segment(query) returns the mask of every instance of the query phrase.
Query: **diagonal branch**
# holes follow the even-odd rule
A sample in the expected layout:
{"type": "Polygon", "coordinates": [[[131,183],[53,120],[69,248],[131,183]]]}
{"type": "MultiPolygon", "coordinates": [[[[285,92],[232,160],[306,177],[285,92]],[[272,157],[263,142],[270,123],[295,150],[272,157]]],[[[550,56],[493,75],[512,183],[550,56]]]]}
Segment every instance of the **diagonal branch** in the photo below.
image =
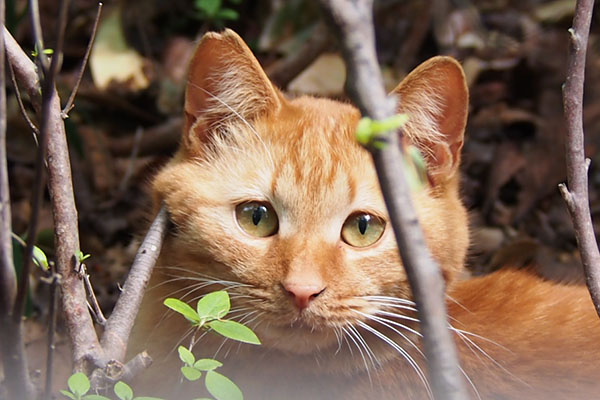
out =
{"type": "Polygon", "coordinates": [[[163,205],[158,213],[137,253],[133,264],[118,300],[111,316],[107,322],[105,331],[101,342],[108,359],[124,360],[126,351],[128,339],[147,284],[149,280],[155,263],[159,255],[166,232],[168,218],[166,209],[163,205]]]}
{"type": "Polygon", "coordinates": [[[586,282],[597,312],[600,317],[600,255],[596,241],[590,213],[588,190],[588,163],[585,158],[583,122],[583,100],[586,57],[594,0],[578,0],[572,27],[570,31],[569,56],[566,81],[563,88],[563,101],[568,131],[566,157],[568,190],[564,183],[558,186],[565,201],[574,224],[575,232],[586,277],[586,282]]]}
{"type": "MultiPolygon", "coordinates": [[[[403,170],[402,152],[398,134],[390,134],[388,144],[384,149],[372,149],[372,155],[401,256],[419,313],[425,352],[435,399],[468,399],[460,371],[456,349],[448,326],[444,296],[444,283],[439,269],[425,244],[424,237],[417,220],[405,175],[397,172],[403,170]]],[[[363,115],[379,120],[393,116],[396,112],[395,103],[386,96],[376,55],[372,9],[373,0],[321,0],[322,8],[341,45],[348,70],[347,91],[363,115]]]]}
{"type": "Polygon", "coordinates": [[[74,101],[76,96],[84,74],[87,64],[95,39],[99,23],[103,5],[103,3],[99,2],[98,5],[97,13],[95,18],[91,36],[81,65],[76,83],[61,113],[62,118],[64,119],[68,117],[68,114],[74,106],[74,101]]]}

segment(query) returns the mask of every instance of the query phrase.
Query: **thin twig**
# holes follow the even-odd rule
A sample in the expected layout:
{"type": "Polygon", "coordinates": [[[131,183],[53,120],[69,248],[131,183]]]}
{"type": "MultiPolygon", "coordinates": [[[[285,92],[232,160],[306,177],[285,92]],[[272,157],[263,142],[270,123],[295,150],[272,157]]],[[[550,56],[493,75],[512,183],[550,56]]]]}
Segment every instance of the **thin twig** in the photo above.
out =
{"type": "MultiPolygon", "coordinates": [[[[374,162],[403,263],[419,313],[423,341],[433,393],[436,399],[464,399],[468,398],[459,366],[455,345],[448,327],[443,280],[439,269],[426,246],[423,233],[418,224],[418,220],[412,204],[411,193],[404,174],[397,171],[403,171],[402,151],[398,133],[391,132],[386,136],[389,140],[384,149],[371,149],[374,162]]],[[[376,54],[372,9],[372,0],[353,1],[349,0],[321,0],[322,8],[341,45],[348,71],[347,87],[349,95],[364,115],[380,121],[396,114],[396,105],[385,93],[376,54]]]]}
{"type": "Polygon", "coordinates": [[[44,399],[48,400],[52,400],[52,389],[53,367],[55,344],[55,336],[57,317],[56,308],[57,310],[57,295],[60,277],[55,271],[54,265],[51,265],[50,270],[51,275],[50,279],[51,281],[49,287],[50,293],[49,302],[49,306],[47,346],[46,371],[46,376],[44,394],[44,399]]]}
{"type": "Polygon", "coordinates": [[[40,20],[39,7],[38,0],[29,0],[29,12],[31,20],[32,27],[35,44],[35,50],[37,54],[36,59],[41,70],[40,74],[44,74],[49,68],[48,60],[47,56],[44,51],[43,34],[40,20]]]}
{"type": "Polygon", "coordinates": [[[119,185],[118,190],[117,198],[120,198],[125,192],[130,179],[133,174],[135,163],[137,159],[144,131],[143,127],[138,127],[135,134],[134,139],[134,144],[131,153],[128,165],[125,173],[119,185]]]}
{"type": "Polygon", "coordinates": [[[590,26],[594,4],[594,0],[577,0],[573,26],[569,31],[570,36],[569,51],[569,56],[566,81],[563,88],[563,101],[568,130],[566,156],[568,189],[564,184],[558,185],[572,219],[584,269],[588,288],[597,312],[600,317],[600,254],[596,240],[590,212],[588,190],[588,164],[585,158],[583,122],[583,102],[586,56],[590,26]]]}
{"type": "Polygon", "coordinates": [[[16,79],[12,65],[12,64],[8,63],[8,65],[15,94],[19,107],[21,113],[24,118],[28,124],[33,134],[33,138],[36,144],[39,145],[38,140],[39,130],[29,116],[25,108],[16,79]]]}
{"type": "Polygon", "coordinates": [[[80,273],[83,277],[84,283],[88,297],[88,304],[95,317],[96,322],[101,326],[105,326],[107,320],[106,319],[96,298],[95,293],[91,284],[90,278],[86,268],[85,264],[81,263],[80,266],[80,273]]]}
{"type": "Polygon", "coordinates": [[[61,113],[61,117],[64,119],[68,118],[68,114],[74,106],[74,101],[80,86],[87,64],[95,40],[97,29],[99,23],[102,10],[103,4],[102,2],[98,3],[98,7],[92,30],[92,33],[81,65],[76,83],[70,95],[66,104],[61,113]]]}
{"type": "Polygon", "coordinates": [[[126,353],[128,339],[148,282],[155,263],[159,255],[167,229],[168,213],[163,205],[158,213],[137,253],[121,294],[107,323],[101,342],[108,359],[123,360],[126,353]]]}

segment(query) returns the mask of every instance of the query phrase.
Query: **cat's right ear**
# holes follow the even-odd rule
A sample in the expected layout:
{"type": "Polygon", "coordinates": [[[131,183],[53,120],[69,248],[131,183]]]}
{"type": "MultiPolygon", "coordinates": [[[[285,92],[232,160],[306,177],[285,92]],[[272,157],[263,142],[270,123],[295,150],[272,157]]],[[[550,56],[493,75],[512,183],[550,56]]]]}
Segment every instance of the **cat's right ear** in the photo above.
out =
{"type": "Polygon", "coordinates": [[[194,150],[209,140],[211,134],[217,131],[223,122],[237,120],[242,123],[252,123],[252,120],[267,113],[276,111],[281,107],[282,95],[271,83],[253,54],[241,38],[233,30],[228,29],[221,33],[212,32],[205,34],[197,46],[189,68],[185,97],[185,121],[183,143],[185,150],[194,150]]]}

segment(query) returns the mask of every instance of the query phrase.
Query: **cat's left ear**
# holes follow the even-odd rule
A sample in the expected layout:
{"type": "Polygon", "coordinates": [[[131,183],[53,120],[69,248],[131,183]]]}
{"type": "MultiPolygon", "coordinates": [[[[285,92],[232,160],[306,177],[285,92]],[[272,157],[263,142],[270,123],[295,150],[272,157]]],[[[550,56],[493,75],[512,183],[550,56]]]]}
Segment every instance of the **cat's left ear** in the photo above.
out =
{"type": "Polygon", "coordinates": [[[460,160],[460,154],[464,141],[464,133],[468,111],[468,89],[462,67],[457,61],[450,57],[439,56],[430,59],[419,66],[408,75],[393,91],[399,98],[399,112],[408,114],[409,119],[404,131],[409,140],[418,146],[426,158],[430,175],[435,183],[440,183],[454,176],[457,171],[460,160]]]}
{"type": "Polygon", "coordinates": [[[189,67],[185,98],[185,121],[183,145],[186,149],[194,149],[206,142],[218,129],[223,122],[229,121],[251,123],[253,119],[270,112],[275,112],[280,108],[283,97],[270,81],[254,56],[243,40],[232,30],[227,29],[221,33],[209,32],[204,35],[197,47],[189,67]]]}

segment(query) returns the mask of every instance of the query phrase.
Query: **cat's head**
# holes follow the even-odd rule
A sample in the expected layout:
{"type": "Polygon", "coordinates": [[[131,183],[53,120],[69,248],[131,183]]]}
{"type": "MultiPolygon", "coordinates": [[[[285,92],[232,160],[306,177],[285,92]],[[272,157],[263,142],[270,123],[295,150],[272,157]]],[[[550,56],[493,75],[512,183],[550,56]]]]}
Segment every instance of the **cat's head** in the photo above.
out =
{"type": "MultiPolygon", "coordinates": [[[[352,105],[306,96],[290,100],[274,87],[246,45],[234,32],[228,30],[221,34],[209,33],[200,41],[190,67],[185,100],[185,127],[179,153],[159,174],[154,182],[155,204],[166,203],[174,228],[163,250],[162,263],[165,279],[173,273],[190,280],[178,279],[175,284],[187,288],[185,301],[198,296],[212,280],[228,288],[235,306],[265,344],[289,352],[305,353],[335,345],[344,329],[379,323],[371,317],[394,305],[409,304],[410,294],[370,155],[354,140],[354,133],[360,114],[352,105]]],[[[461,66],[450,58],[437,57],[416,68],[394,91],[401,105],[399,110],[410,115],[404,134],[424,152],[432,184],[413,192],[413,199],[430,248],[449,282],[463,266],[468,241],[466,214],[458,196],[458,168],[467,112],[468,95],[461,66]]]]}

